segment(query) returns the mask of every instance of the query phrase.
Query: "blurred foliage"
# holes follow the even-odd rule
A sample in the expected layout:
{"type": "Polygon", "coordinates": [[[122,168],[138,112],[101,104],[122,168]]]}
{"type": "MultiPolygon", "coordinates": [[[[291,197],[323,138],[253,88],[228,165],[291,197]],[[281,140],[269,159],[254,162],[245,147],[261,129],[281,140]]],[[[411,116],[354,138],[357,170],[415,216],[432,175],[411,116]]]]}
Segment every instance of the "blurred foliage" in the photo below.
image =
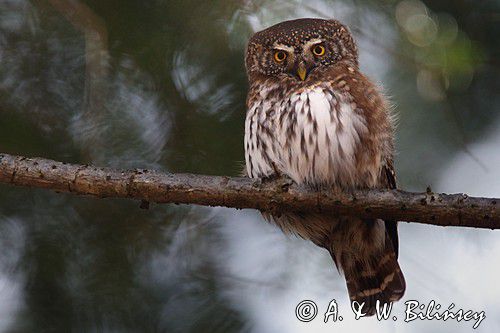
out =
{"type": "MultiPolygon", "coordinates": [[[[14,154],[42,156],[66,161],[128,167],[149,167],[177,172],[238,175],[243,161],[243,127],[247,83],[243,63],[245,42],[253,31],[285,19],[316,16],[341,19],[349,25],[360,42],[362,68],[385,87],[399,114],[397,169],[402,187],[420,190],[435,182],[444,163],[484,134],[499,115],[499,44],[498,3],[494,1],[327,1],[269,1],[265,0],[167,1],[84,1],[90,10],[106,24],[108,40],[107,76],[102,78],[105,101],[89,112],[87,103],[86,36],[45,0],[24,1],[4,0],[0,2],[0,151],[14,154]]],[[[148,211],[138,210],[139,203],[114,200],[95,200],[0,185],[0,234],[9,235],[20,245],[13,253],[4,250],[12,247],[8,238],[0,238],[0,275],[13,277],[13,290],[19,290],[20,300],[7,332],[50,331],[105,331],[232,332],[251,329],[252,325],[241,309],[227,301],[223,294],[227,273],[219,268],[225,240],[217,230],[226,219],[206,208],[154,206],[148,211]]]]}

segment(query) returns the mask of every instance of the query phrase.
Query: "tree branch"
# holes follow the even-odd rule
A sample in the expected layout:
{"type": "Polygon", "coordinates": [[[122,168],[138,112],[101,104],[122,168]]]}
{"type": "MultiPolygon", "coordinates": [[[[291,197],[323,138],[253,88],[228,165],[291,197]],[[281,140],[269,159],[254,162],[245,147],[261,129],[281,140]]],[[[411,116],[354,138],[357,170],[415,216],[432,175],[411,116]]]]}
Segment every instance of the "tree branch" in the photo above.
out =
{"type": "Polygon", "coordinates": [[[4,154],[0,154],[0,183],[50,189],[55,191],[94,196],[104,198],[127,198],[159,203],[194,204],[208,206],[221,206],[237,208],[251,208],[278,214],[285,211],[304,212],[320,212],[335,215],[347,215],[365,218],[379,218],[387,220],[402,220],[444,226],[455,226],[500,229],[500,199],[469,197],[463,194],[414,193],[397,190],[362,190],[349,193],[335,193],[331,191],[309,191],[282,179],[263,182],[251,179],[187,174],[172,174],[140,169],[132,170],[120,170],[82,165],[68,164],[41,158],[29,158],[4,154]]]}

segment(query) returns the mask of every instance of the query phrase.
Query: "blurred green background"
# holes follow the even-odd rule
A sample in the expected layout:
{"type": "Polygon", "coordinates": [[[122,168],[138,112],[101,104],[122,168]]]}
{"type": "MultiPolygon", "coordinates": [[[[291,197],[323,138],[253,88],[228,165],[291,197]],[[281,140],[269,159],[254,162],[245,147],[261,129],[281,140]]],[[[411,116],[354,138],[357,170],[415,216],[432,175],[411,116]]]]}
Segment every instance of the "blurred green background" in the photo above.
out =
{"type": "MultiPolygon", "coordinates": [[[[483,154],[474,148],[500,130],[499,68],[500,2],[463,0],[344,1],[322,0],[303,1],[229,0],[207,1],[132,1],[0,0],[0,151],[12,154],[44,157],[62,161],[125,168],[152,168],[166,171],[238,176],[243,164],[243,129],[247,83],[243,61],[246,41],[253,32],[283,20],[301,17],[338,18],[349,26],[359,43],[361,69],[383,86],[399,117],[396,164],[400,188],[423,191],[428,185],[438,191],[476,191],[476,195],[500,195],[500,161],[496,165],[481,156],[499,156],[500,140],[483,154]],[[458,157],[471,164],[456,182],[443,180],[458,157]],[[489,175],[483,189],[447,186],[466,178],[481,183],[479,174],[489,175]]],[[[322,272],[321,279],[340,280],[322,251],[301,241],[286,239],[254,213],[186,206],[154,205],[148,210],[140,210],[138,201],[102,200],[0,185],[0,331],[11,332],[158,332],[275,332],[310,331],[311,326],[282,326],[281,320],[293,323],[293,306],[290,318],[263,319],[255,309],[279,309],[282,290],[302,290],[293,284],[307,269],[291,259],[299,247],[315,258],[314,267],[322,272]],[[278,256],[275,263],[261,261],[262,252],[278,256]],[[246,240],[245,254],[235,259],[232,255],[243,248],[246,240]],[[249,271],[267,279],[265,284],[249,271]],[[247,301],[257,294],[260,301],[247,301]],[[272,242],[262,240],[272,234],[272,242]]],[[[407,279],[410,295],[413,287],[426,280],[430,266],[422,270],[412,264],[420,259],[410,256],[434,228],[419,225],[419,241],[400,245],[410,273],[407,279]]],[[[479,234],[454,231],[476,244],[479,234]]],[[[498,300],[491,303],[490,313],[500,313],[498,300]]],[[[432,238],[438,245],[449,234],[432,238]]],[[[404,225],[402,239],[413,229],[404,225]]],[[[441,271],[443,286],[449,278],[441,271]]],[[[346,293],[339,281],[339,295],[346,293]]],[[[484,274],[498,276],[498,272],[488,271],[484,274]]],[[[440,267],[439,258],[432,264],[440,267]]]]}

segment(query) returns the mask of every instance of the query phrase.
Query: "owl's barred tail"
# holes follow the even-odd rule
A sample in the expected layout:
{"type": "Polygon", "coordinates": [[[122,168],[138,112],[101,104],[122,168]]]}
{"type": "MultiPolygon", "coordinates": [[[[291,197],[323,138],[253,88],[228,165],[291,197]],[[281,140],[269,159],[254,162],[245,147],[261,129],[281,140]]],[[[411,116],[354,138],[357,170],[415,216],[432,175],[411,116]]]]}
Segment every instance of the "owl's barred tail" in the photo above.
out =
{"type": "Polygon", "coordinates": [[[348,291],[351,302],[357,301],[360,305],[364,303],[362,310],[367,316],[375,315],[377,300],[380,300],[380,309],[386,303],[398,301],[403,295],[405,291],[405,280],[397,260],[396,253],[390,244],[387,244],[385,250],[362,260],[356,260],[352,258],[346,258],[339,263],[344,269],[344,273],[348,291]],[[345,260],[350,260],[350,262],[341,262],[345,260]]]}
{"type": "Polygon", "coordinates": [[[359,267],[359,271],[352,273],[345,273],[346,282],[351,302],[356,301],[360,304],[365,303],[361,311],[367,315],[371,315],[375,314],[376,306],[376,301],[379,300],[382,307],[384,303],[389,303],[399,300],[403,295],[405,291],[405,281],[393,250],[392,253],[384,253],[379,259],[378,269],[372,270],[366,267],[363,267],[363,263],[357,262],[355,265],[359,267]]]}

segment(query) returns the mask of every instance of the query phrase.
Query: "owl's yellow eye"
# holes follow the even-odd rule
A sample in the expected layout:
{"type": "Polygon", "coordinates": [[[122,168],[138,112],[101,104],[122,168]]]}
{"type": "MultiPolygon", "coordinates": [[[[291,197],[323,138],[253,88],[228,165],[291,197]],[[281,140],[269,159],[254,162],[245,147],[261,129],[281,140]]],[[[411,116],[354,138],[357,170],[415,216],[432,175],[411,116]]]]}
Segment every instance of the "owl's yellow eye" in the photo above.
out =
{"type": "Polygon", "coordinates": [[[321,45],[317,45],[313,47],[312,51],[315,56],[323,56],[325,53],[325,47],[321,45]]]}
{"type": "Polygon", "coordinates": [[[278,63],[280,63],[284,61],[287,57],[287,56],[286,52],[279,50],[274,53],[274,60],[278,63]]]}

